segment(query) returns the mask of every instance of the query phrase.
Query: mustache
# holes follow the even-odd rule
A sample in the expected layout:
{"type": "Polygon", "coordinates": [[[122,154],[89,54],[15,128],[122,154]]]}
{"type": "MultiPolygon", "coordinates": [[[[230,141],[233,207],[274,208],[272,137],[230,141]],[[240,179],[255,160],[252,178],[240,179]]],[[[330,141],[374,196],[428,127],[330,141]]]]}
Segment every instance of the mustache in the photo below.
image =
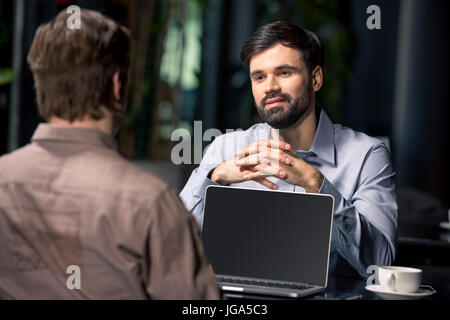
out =
{"type": "Polygon", "coordinates": [[[273,94],[269,94],[267,95],[261,100],[260,105],[262,107],[265,105],[267,100],[270,99],[276,98],[278,97],[286,99],[288,102],[292,101],[292,96],[286,93],[275,93],[273,94]]]}

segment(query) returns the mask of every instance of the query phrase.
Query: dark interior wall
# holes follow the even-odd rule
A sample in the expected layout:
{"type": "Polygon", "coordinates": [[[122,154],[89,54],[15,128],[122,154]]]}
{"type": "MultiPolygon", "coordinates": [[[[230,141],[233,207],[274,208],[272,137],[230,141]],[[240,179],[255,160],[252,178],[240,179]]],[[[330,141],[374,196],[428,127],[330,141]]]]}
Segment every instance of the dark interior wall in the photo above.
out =
{"type": "Polygon", "coordinates": [[[348,89],[347,101],[344,110],[344,125],[377,136],[388,136],[391,142],[393,163],[397,174],[396,179],[399,188],[408,187],[436,197],[445,206],[450,206],[448,181],[449,177],[447,153],[449,132],[448,121],[448,16],[449,2],[442,0],[431,1],[419,0],[390,1],[386,0],[371,1],[361,0],[351,0],[352,26],[356,36],[356,50],[353,65],[354,82],[348,89]],[[381,30],[369,30],[366,26],[367,17],[366,8],[373,4],[379,5],[381,12],[381,30]]]}
{"type": "Polygon", "coordinates": [[[400,21],[400,47],[397,63],[396,98],[393,129],[395,133],[394,138],[394,158],[397,168],[397,180],[400,186],[408,186],[422,190],[440,199],[448,209],[450,205],[449,196],[449,162],[447,154],[449,149],[449,129],[448,122],[449,90],[448,86],[449,56],[448,33],[449,27],[448,14],[450,7],[449,1],[442,0],[426,1],[416,1],[402,2],[402,15],[400,21]]]}
{"type": "Polygon", "coordinates": [[[368,0],[351,0],[351,8],[352,28],[356,38],[356,49],[352,72],[354,77],[353,82],[348,89],[347,101],[345,105],[343,114],[344,124],[354,129],[362,131],[374,136],[391,136],[392,115],[394,100],[394,87],[396,63],[398,18],[399,18],[399,1],[385,0],[372,1],[368,0]],[[369,30],[365,24],[370,15],[365,12],[370,5],[379,5],[381,13],[381,29],[369,30]]]}
{"type": "Polygon", "coordinates": [[[227,1],[211,0],[207,9],[204,13],[203,33],[202,69],[203,78],[201,114],[204,128],[217,128],[223,132],[227,129],[234,129],[240,126],[239,117],[245,116],[239,109],[243,99],[247,98],[250,88],[243,85],[248,77],[248,73],[242,66],[240,60],[240,50],[247,37],[254,31],[257,21],[257,1],[245,1],[233,0],[227,1]]]}
{"type": "Polygon", "coordinates": [[[25,1],[23,45],[22,58],[22,68],[23,72],[21,84],[21,91],[19,103],[19,123],[18,140],[19,146],[23,146],[29,142],[34,131],[38,123],[42,121],[37,111],[36,96],[34,89],[34,82],[32,74],[26,61],[26,57],[28,53],[34,38],[35,32],[39,25],[52,19],[57,14],[57,7],[55,1],[47,0],[42,1],[25,1]]]}
{"type": "Polygon", "coordinates": [[[202,99],[195,115],[195,119],[202,119],[204,127],[208,128],[217,127],[217,111],[220,107],[223,94],[222,88],[219,82],[225,69],[223,61],[225,56],[224,51],[225,44],[221,40],[224,35],[224,20],[226,9],[223,2],[219,0],[210,0],[208,10],[204,11],[203,20],[202,43],[201,71],[201,86],[200,90],[202,99]]]}

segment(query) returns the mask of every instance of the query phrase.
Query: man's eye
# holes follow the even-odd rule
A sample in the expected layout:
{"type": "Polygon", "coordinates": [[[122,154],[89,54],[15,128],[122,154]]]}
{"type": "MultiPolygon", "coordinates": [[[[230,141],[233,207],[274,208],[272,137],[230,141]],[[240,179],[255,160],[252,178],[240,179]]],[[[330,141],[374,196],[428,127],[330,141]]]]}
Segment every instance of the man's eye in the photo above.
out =
{"type": "Polygon", "coordinates": [[[282,71],[279,73],[283,76],[287,76],[291,75],[291,72],[289,71],[282,71]]]}
{"type": "Polygon", "coordinates": [[[257,76],[256,76],[253,78],[255,82],[256,81],[260,81],[264,79],[264,76],[260,75],[259,75],[257,76]]]}

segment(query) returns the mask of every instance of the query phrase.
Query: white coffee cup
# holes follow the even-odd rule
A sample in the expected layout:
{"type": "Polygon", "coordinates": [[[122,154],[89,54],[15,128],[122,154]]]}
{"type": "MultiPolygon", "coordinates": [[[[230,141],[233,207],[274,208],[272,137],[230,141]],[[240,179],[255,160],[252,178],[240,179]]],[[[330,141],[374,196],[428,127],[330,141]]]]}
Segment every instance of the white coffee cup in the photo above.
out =
{"type": "Polygon", "coordinates": [[[388,291],[402,293],[412,293],[416,292],[420,285],[422,280],[422,270],[420,269],[406,267],[392,266],[382,266],[378,268],[378,277],[379,283],[382,289],[388,291]]]}

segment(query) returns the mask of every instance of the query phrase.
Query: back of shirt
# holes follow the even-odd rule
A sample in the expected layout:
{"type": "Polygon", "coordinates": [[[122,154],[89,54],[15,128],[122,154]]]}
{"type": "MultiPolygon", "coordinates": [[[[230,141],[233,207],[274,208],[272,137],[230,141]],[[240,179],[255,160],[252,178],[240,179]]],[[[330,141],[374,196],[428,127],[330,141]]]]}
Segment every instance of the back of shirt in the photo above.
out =
{"type": "Polygon", "coordinates": [[[212,268],[205,256],[198,229],[194,220],[186,210],[173,189],[157,178],[133,166],[118,155],[111,137],[91,129],[64,128],[41,124],[36,131],[31,144],[0,158],[0,298],[39,299],[214,299],[221,298],[212,268]]]}

